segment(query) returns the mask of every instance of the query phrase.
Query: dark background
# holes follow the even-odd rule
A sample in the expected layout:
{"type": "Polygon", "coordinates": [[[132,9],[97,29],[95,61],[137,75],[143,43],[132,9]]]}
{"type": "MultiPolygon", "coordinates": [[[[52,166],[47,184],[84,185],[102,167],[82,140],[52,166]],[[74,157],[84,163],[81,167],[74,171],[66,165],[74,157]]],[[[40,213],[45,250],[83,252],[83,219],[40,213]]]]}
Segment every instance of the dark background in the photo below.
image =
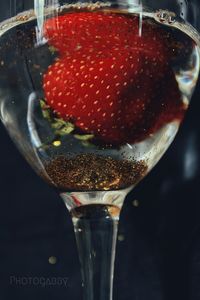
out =
{"type": "MultiPolygon", "coordinates": [[[[127,197],[121,216],[116,261],[114,288],[114,300],[195,300],[200,299],[200,200],[199,192],[200,186],[200,108],[199,98],[200,86],[198,86],[192,101],[191,107],[175,141],[160,162],[147,178],[127,197]],[[134,200],[138,200],[139,206],[135,206],[134,200]]],[[[44,300],[81,299],[81,285],[78,256],[72,226],[69,215],[62,201],[57,194],[44,183],[31,169],[18,152],[1,124],[0,131],[1,154],[0,160],[0,300],[44,300]],[[47,279],[67,277],[67,285],[61,284],[49,285],[45,287],[40,284],[27,283],[28,278],[43,278],[47,279]],[[51,256],[56,257],[56,263],[52,264],[48,261],[51,256]],[[20,278],[25,278],[24,282],[15,281],[20,278]]]]}

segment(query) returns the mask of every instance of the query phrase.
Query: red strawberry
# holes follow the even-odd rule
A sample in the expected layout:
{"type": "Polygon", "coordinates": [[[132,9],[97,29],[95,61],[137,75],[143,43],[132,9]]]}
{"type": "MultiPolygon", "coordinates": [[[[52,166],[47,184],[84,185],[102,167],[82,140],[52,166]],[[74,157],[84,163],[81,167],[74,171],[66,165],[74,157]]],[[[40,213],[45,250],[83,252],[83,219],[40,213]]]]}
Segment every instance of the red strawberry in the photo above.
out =
{"type": "Polygon", "coordinates": [[[49,19],[45,25],[46,35],[51,36],[49,43],[56,47],[60,51],[61,57],[52,65],[48,69],[44,77],[44,87],[45,97],[49,105],[63,119],[72,121],[77,127],[86,133],[93,133],[96,139],[102,143],[115,145],[140,141],[160,128],[166,123],[178,118],[182,118],[184,110],[175,76],[168,65],[169,57],[169,50],[166,46],[166,33],[157,26],[153,25],[147,20],[143,22],[143,37],[138,37],[138,17],[131,18],[125,15],[94,13],[74,13],[61,16],[56,19],[49,19]],[[53,26],[54,22],[57,27],[53,26]]]}
{"type": "Polygon", "coordinates": [[[77,52],[83,54],[83,50],[85,53],[95,53],[95,55],[109,54],[111,50],[117,52],[123,49],[127,49],[131,50],[141,48],[147,53],[149,57],[152,55],[157,56],[157,60],[162,60],[166,58],[165,55],[168,50],[170,35],[162,30],[156,25],[151,22],[149,26],[150,20],[143,21],[142,30],[142,40],[139,34],[139,19],[135,16],[98,12],[94,13],[84,12],[74,13],[62,15],[57,18],[51,18],[46,21],[44,28],[45,34],[49,44],[50,44],[57,48],[62,56],[71,55],[77,52]],[[164,40],[162,38],[168,39],[168,44],[160,43],[160,39],[164,40]]]}

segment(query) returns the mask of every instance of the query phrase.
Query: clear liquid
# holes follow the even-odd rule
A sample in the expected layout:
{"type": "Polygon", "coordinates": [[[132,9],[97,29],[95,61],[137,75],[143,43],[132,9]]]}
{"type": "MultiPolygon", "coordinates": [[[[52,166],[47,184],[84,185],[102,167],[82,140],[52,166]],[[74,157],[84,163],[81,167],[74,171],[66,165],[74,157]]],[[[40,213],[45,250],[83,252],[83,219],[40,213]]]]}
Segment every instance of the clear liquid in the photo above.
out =
{"type": "MultiPolygon", "coordinates": [[[[47,72],[47,68],[53,64],[60,54],[52,46],[43,35],[42,27],[46,19],[61,13],[70,14],[81,10],[69,6],[58,13],[50,9],[46,12],[45,20],[35,17],[32,11],[26,13],[4,23],[0,27],[0,90],[1,100],[0,107],[2,120],[8,129],[17,146],[34,168],[48,183],[52,184],[62,191],[101,191],[126,189],[135,185],[146,175],[162,156],[173,140],[184,115],[167,118],[167,113],[162,113],[162,120],[166,120],[160,125],[155,125],[151,132],[146,125],[146,112],[142,117],[138,137],[132,142],[123,138],[123,143],[116,144],[108,141],[104,143],[89,138],[95,133],[69,127],[77,124],[66,124],[67,121],[55,113],[49,117],[53,110],[45,107],[44,76],[47,72]]],[[[180,20],[172,19],[169,14],[155,13],[144,13],[139,18],[139,35],[143,36],[144,24],[148,23],[173,35],[174,41],[187,46],[184,52],[184,47],[174,60],[170,60],[170,68],[179,90],[182,105],[186,111],[196,84],[199,72],[199,47],[198,43],[199,37],[194,29],[180,20]]],[[[100,10],[105,14],[121,14],[130,18],[139,15],[134,12],[95,7],[92,3],[89,12],[95,13],[100,10]]],[[[170,85],[165,91],[166,97],[170,94],[170,85]]],[[[145,82],[140,82],[142,90],[145,86],[145,82]]],[[[154,109],[149,108],[154,114],[155,108],[154,102],[154,109]]],[[[89,11],[85,8],[80,11],[89,11]]],[[[124,98],[124,106],[127,99],[124,98]]],[[[126,118],[126,112],[122,117],[126,118]]],[[[162,81],[166,80],[163,76],[162,81]]]]}

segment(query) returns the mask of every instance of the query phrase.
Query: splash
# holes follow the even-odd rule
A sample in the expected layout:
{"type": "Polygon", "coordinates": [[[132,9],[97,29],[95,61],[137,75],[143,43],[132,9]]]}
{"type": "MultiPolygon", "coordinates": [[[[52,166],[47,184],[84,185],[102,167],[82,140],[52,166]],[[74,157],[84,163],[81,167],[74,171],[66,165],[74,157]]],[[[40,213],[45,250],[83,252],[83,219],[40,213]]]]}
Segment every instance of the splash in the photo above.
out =
{"type": "Polygon", "coordinates": [[[40,45],[44,44],[46,41],[44,37],[43,31],[43,27],[45,19],[45,8],[52,8],[56,10],[54,10],[55,12],[59,5],[59,4],[58,0],[34,0],[34,10],[36,17],[37,21],[36,34],[37,42],[37,46],[40,45]]]}

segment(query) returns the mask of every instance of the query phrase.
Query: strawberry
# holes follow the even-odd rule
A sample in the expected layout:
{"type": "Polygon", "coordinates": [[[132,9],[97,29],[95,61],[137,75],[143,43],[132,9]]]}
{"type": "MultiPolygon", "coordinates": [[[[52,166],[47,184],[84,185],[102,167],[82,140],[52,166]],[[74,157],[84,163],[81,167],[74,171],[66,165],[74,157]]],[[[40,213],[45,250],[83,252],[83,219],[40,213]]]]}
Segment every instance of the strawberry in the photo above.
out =
{"type": "Polygon", "coordinates": [[[188,40],[182,40],[183,36],[181,32],[175,34],[179,34],[179,41],[175,40],[171,32],[162,29],[150,19],[144,17],[142,25],[142,39],[139,35],[139,21],[138,16],[109,13],[110,14],[95,12],[91,13],[87,12],[81,12],[62,15],[56,18],[51,18],[46,21],[44,27],[44,32],[49,44],[54,46],[62,56],[81,52],[85,49],[89,53],[94,53],[99,51],[102,56],[102,51],[108,55],[111,51],[119,51],[119,48],[126,49],[143,48],[143,51],[148,53],[148,56],[155,56],[157,53],[157,60],[161,60],[166,59],[166,53],[168,53],[168,58],[176,56],[180,54],[180,51],[188,47],[188,40]]]}
{"type": "Polygon", "coordinates": [[[45,27],[45,32],[50,44],[58,49],[60,56],[48,69],[44,75],[43,82],[45,97],[48,104],[62,119],[73,122],[76,127],[84,133],[93,133],[98,143],[117,145],[138,142],[156,131],[166,123],[183,117],[184,110],[177,83],[174,74],[169,65],[170,53],[174,51],[169,47],[166,39],[170,35],[147,19],[143,21],[143,34],[141,38],[138,34],[139,17],[131,17],[119,14],[91,13],[83,13],[72,13],[47,20],[45,27]]]}
{"type": "Polygon", "coordinates": [[[148,21],[143,23],[143,39],[139,35],[139,22],[138,17],[118,14],[94,13],[83,12],[79,13],[75,13],[62,15],[57,18],[51,18],[47,20],[44,27],[44,31],[49,44],[54,46],[62,56],[82,53],[93,53],[100,56],[105,55],[109,55],[111,51],[113,52],[117,52],[122,49],[129,49],[131,50],[141,48],[151,57],[152,53],[154,57],[157,53],[157,60],[162,60],[166,57],[163,56],[167,49],[166,45],[160,43],[160,39],[163,39],[163,32],[165,36],[165,39],[169,39],[169,34],[162,31],[157,25],[155,28],[153,23],[149,26],[148,21]],[[152,30],[153,32],[153,41],[152,38],[152,30]]]}

